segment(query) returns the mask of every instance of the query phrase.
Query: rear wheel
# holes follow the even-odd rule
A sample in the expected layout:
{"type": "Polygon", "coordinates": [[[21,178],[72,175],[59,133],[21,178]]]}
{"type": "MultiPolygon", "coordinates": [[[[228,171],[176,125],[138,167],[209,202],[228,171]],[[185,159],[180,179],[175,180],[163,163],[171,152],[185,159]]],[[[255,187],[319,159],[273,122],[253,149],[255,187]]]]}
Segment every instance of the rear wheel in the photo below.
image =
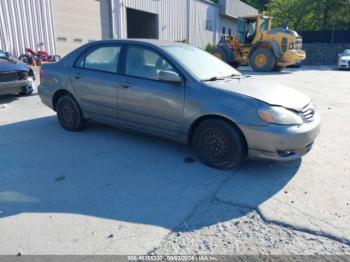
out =
{"type": "Polygon", "coordinates": [[[193,137],[193,144],[195,147],[199,159],[205,164],[212,167],[226,170],[239,165],[244,158],[246,154],[245,144],[244,139],[237,127],[227,122],[222,120],[211,119],[203,122],[195,129],[193,137]]]}
{"type": "Polygon", "coordinates": [[[270,49],[262,47],[258,47],[252,54],[250,58],[250,64],[254,71],[263,72],[267,72],[272,71],[276,63],[276,58],[272,51],[270,49]]]}
{"type": "Polygon", "coordinates": [[[61,97],[58,100],[56,108],[57,114],[58,119],[63,128],[69,131],[76,132],[82,130],[85,126],[85,121],[82,114],[80,107],[76,101],[72,96],[68,95],[61,97]]]}
{"type": "Polygon", "coordinates": [[[220,47],[216,47],[212,52],[213,55],[223,61],[227,63],[229,63],[227,54],[226,53],[224,49],[220,47]]]}

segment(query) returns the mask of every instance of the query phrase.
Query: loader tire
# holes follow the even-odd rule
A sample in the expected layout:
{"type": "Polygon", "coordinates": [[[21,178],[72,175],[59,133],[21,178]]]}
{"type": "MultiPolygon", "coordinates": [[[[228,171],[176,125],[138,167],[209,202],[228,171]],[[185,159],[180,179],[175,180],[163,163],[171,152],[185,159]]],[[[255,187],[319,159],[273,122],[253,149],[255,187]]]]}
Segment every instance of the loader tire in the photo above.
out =
{"type": "Polygon", "coordinates": [[[229,63],[227,54],[226,53],[224,49],[220,47],[217,47],[213,49],[212,54],[216,57],[227,63],[229,63]]]}
{"type": "Polygon", "coordinates": [[[272,71],[272,70],[276,64],[276,58],[272,51],[270,49],[262,47],[258,47],[252,54],[250,58],[250,64],[254,71],[261,72],[268,72],[272,71]]]}

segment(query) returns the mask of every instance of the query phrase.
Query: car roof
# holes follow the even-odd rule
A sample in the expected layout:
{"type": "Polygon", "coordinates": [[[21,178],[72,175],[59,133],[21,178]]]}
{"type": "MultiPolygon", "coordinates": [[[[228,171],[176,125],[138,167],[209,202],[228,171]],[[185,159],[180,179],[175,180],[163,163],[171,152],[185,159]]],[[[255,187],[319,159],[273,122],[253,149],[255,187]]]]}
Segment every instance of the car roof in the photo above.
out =
{"type": "Polygon", "coordinates": [[[96,41],[92,43],[98,43],[102,44],[107,43],[105,44],[111,43],[130,44],[147,44],[156,46],[160,47],[169,46],[183,46],[184,44],[179,42],[162,40],[152,39],[120,39],[116,40],[108,40],[96,41]]]}

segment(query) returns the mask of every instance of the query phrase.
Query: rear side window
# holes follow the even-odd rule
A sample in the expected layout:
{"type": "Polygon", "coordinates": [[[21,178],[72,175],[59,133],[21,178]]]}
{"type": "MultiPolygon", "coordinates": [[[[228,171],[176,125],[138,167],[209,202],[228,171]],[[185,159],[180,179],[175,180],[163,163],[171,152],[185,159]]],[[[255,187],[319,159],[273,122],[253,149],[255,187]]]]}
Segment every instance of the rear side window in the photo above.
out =
{"type": "Polygon", "coordinates": [[[121,49],[121,47],[119,46],[103,46],[105,47],[100,47],[92,51],[85,56],[80,57],[77,61],[75,65],[78,67],[83,68],[94,70],[116,73],[117,71],[119,57],[121,49]]]}

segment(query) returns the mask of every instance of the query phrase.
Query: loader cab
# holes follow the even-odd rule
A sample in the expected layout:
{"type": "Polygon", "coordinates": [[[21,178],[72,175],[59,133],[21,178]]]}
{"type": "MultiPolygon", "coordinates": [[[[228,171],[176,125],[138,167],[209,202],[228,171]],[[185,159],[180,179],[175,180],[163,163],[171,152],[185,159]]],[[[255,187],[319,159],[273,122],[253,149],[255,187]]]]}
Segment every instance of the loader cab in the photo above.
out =
{"type": "Polygon", "coordinates": [[[250,45],[255,42],[255,39],[260,37],[261,34],[267,32],[271,30],[271,18],[266,16],[246,16],[248,17],[239,18],[238,23],[238,32],[239,42],[244,45],[250,45]]]}

